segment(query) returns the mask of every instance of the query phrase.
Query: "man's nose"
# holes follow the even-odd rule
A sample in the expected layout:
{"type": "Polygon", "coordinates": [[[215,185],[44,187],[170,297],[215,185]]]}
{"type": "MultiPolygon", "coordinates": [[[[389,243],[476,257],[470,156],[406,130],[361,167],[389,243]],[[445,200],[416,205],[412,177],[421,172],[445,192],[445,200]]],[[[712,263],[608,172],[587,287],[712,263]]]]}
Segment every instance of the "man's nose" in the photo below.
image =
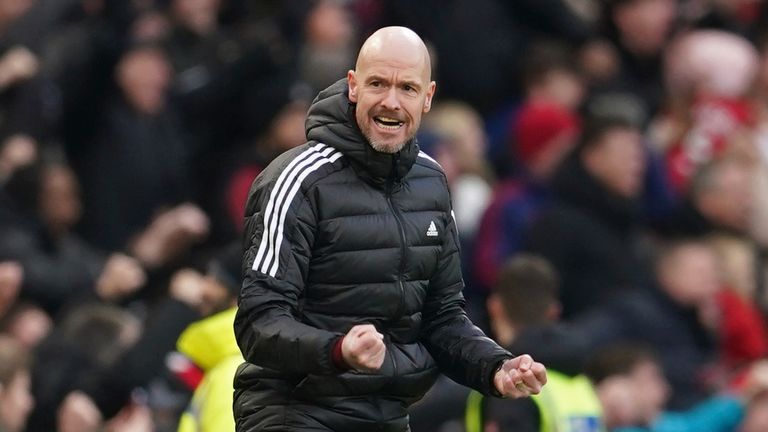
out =
{"type": "Polygon", "coordinates": [[[383,107],[389,110],[400,110],[400,104],[396,87],[392,87],[388,89],[388,90],[384,98],[381,103],[383,107]]]}

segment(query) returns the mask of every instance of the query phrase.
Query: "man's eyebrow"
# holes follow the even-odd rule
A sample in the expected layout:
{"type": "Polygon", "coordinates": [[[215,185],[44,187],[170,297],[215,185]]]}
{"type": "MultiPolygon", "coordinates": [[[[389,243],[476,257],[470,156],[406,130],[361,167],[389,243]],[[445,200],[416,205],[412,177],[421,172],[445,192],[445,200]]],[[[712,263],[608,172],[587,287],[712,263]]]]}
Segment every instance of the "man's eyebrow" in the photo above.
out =
{"type": "Polygon", "coordinates": [[[419,81],[406,79],[401,81],[400,84],[404,85],[408,85],[417,89],[421,88],[422,86],[419,81]]]}
{"type": "Polygon", "coordinates": [[[366,82],[381,81],[385,82],[389,82],[387,79],[382,76],[374,74],[371,74],[366,80],[366,82]]]}

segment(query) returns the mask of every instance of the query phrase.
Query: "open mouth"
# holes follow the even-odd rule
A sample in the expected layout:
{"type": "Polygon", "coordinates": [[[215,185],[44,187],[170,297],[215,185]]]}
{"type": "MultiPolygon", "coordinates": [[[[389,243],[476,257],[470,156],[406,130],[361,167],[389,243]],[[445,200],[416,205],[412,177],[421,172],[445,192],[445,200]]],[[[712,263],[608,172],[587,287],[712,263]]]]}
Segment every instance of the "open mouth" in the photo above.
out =
{"type": "Polygon", "coordinates": [[[396,130],[400,128],[404,123],[404,122],[397,119],[392,118],[383,116],[375,116],[373,119],[376,124],[381,128],[388,130],[396,130]]]}

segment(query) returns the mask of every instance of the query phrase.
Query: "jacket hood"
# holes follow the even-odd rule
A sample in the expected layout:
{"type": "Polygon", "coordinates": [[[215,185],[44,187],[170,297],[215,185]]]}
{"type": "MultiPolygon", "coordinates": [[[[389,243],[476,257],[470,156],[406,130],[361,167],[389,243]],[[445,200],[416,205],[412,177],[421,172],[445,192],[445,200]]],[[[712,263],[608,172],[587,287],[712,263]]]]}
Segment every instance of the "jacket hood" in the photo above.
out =
{"type": "Polygon", "coordinates": [[[322,142],[335,148],[343,153],[350,161],[359,175],[377,184],[382,184],[391,179],[396,182],[402,179],[409,172],[419,153],[419,149],[415,139],[408,142],[401,151],[395,154],[380,153],[372,148],[358,126],[355,117],[355,104],[348,99],[348,83],[345,77],[319,93],[310,107],[305,124],[307,138],[312,141],[322,142]]]}
{"type": "Polygon", "coordinates": [[[241,355],[233,330],[235,316],[237,308],[233,307],[196,322],[187,327],[177,341],[177,349],[185,355],[199,367],[207,371],[229,357],[241,355]]]}

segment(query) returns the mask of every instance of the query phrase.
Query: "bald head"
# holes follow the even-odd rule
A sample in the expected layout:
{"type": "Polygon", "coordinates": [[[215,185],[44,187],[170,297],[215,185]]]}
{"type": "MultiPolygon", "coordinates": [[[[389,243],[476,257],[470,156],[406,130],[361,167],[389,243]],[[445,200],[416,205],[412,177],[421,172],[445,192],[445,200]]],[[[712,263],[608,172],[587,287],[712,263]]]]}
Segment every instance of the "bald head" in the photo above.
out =
{"type": "Polygon", "coordinates": [[[411,30],[404,27],[386,27],[377,31],[367,39],[360,50],[355,69],[348,72],[349,94],[350,101],[356,104],[355,112],[358,126],[369,143],[375,150],[385,153],[396,153],[412,140],[419,127],[422,115],[430,110],[432,98],[436,87],[431,78],[431,68],[429,56],[426,46],[419,36],[411,30]]]}
{"type": "Polygon", "coordinates": [[[429,82],[431,78],[431,63],[428,50],[422,39],[412,30],[406,27],[393,26],[382,28],[373,33],[363,44],[359,52],[356,64],[356,71],[366,68],[371,62],[382,61],[397,61],[417,67],[422,71],[424,81],[429,82]]]}

